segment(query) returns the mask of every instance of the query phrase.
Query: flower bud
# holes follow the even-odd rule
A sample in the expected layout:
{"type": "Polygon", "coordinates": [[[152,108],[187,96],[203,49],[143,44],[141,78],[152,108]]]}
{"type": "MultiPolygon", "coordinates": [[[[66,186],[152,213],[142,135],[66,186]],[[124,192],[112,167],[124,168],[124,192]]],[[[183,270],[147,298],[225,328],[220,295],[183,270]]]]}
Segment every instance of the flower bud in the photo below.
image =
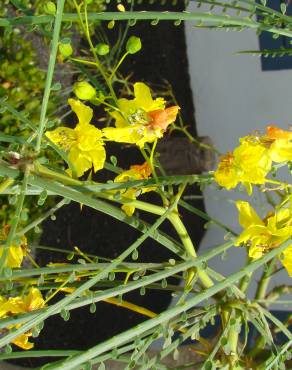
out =
{"type": "Polygon", "coordinates": [[[70,43],[60,43],[59,46],[59,51],[61,55],[63,58],[67,58],[72,55],[73,51],[73,49],[70,43]]]}
{"type": "Polygon", "coordinates": [[[98,55],[102,56],[108,54],[109,52],[109,45],[103,43],[99,43],[96,47],[96,51],[98,55]]]}
{"type": "Polygon", "coordinates": [[[89,100],[93,99],[96,95],[96,91],[92,85],[85,81],[81,81],[74,84],[73,90],[75,94],[79,99],[84,100],[89,100]]]}
{"type": "Polygon", "coordinates": [[[142,47],[141,40],[140,38],[135,36],[131,36],[128,40],[126,45],[126,49],[129,54],[134,54],[140,51],[142,47]]]}
{"type": "Polygon", "coordinates": [[[48,1],[44,6],[44,12],[51,15],[55,15],[56,11],[56,6],[54,2],[50,1],[48,1]]]}

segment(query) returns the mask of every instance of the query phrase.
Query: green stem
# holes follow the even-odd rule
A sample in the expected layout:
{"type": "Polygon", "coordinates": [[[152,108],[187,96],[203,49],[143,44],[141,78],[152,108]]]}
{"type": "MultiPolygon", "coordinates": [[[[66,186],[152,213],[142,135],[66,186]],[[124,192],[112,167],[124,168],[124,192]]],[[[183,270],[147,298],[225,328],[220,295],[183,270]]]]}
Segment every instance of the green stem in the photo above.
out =
{"type": "MultiPolygon", "coordinates": [[[[178,20],[185,21],[210,22],[211,24],[221,26],[225,24],[232,26],[238,26],[256,29],[260,28],[261,30],[279,34],[290,37],[292,36],[292,32],[288,29],[268,26],[247,17],[236,17],[228,15],[220,15],[207,12],[143,12],[136,11],[132,12],[114,12],[92,13],[88,13],[88,21],[95,22],[117,20],[115,21],[130,20],[134,21],[143,20],[174,21],[178,20]]],[[[12,18],[0,18],[0,27],[5,27],[23,24],[43,24],[52,22],[55,18],[50,15],[41,15],[39,16],[27,16],[12,18]]],[[[72,13],[64,13],[62,20],[64,22],[79,22],[79,15],[72,13]]]]}
{"type": "MultiPolygon", "coordinates": [[[[179,236],[185,248],[188,255],[188,256],[197,258],[197,255],[193,244],[186,229],[177,212],[178,211],[173,211],[169,217],[169,220],[172,224],[179,236]]],[[[197,270],[196,270],[201,281],[205,288],[208,288],[214,285],[213,281],[211,280],[206,271],[205,272],[202,268],[198,267],[197,270]]],[[[191,275],[191,280],[193,275],[194,271],[191,275]]]]}
{"type": "Polygon", "coordinates": [[[187,128],[183,126],[181,127],[174,125],[173,128],[173,130],[175,130],[183,132],[191,142],[198,146],[207,150],[213,151],[219,155],[221,155],[220,151],[216,148],[213,146],[202,142],[198,139],[197,139],[188,132],[187,128]]]}
{"type": "Polygon", "coordinates": [[[114,68],[109,78],[109,80],[110,82],[116,73],[118,69],[128,55],[130,53],[126,52],[121,58],[120,60],[114,68]]]}
{"type": "Polygon", "coordinates": [[[239,285],[239,289],[243,292],[245,293],[248,287],[250,282],[251,276],[249,273],[248,275],[247,275],[240,281],[239,285]]]}
{"type": "MultiPolygon", "coordinates": [[[[194,266],[199,266],[203,261],[207,261],[216,256],[231,248],[233,244],[229,242],[208,251],[198,258],[179,263],[174,266],[141,278],[141,279],[129,282],[127,284],[105,290],[101,292],[96,292],[91,298],[84,297],[78,298],[65,307],[67,311],[91,304],[93,302],[98,302],[106,298],[114,297],[138,289],[143,286],[146,286],[184,271],[194,266]]],[[[18,277],[33,276],[41,274],[49,274],[51,269],[56,273],[73,272],[74,268],[78,271],[89,270],[106,269],[110,264],[85,264],[87,265],[47,267],[38,270],[34,269],[18,271],[14,271],[12,277],[13,279],[18,277]]],[[[0,329],[13,324],[17,324],[25,322],[37,316],[41,312],[43,312],[47,309],[45,308],[37,312],[32,312],[19,315],[16,317],[11,317],[0,320],[0,329]]],[[[61,311],[56,311],[55,314],[57,314],[61,311]]]]}
{"type": "Polygon", "coordinates": [[[47,218],[55,214],[55,212],[63,206],[63,205],[68,204],[68,203],[67,199],[63,199],[48,211],[25,227],[23,229],[16,233],[16,236],[21,236],[23,235],[40,224],[47,218]]]}
{"type": "Polygon", "coordinates": [[[46,119],[46,114],[51,90],[51,86],[53,78],[55,64],[56,60],[58,45],[59,36],[61,28],[63,11],[65,0],[58,0],[57,4],[57,8],[54,28],[50,54],[46,80],[45,87],[41,109],[40,120],[37,139],[36,144],[36,152],[40,151],[42,137],[45,129],[46,119]]]}
{"type": "MultiPolygon", "coordinates": [[[[158,186],[159,182],[155,169],[155,168],[153,164],[153,157],[151,161],[151,154],[149,158],[146,152],[143,148],[140,148],[140,151],[144,158],[146,162],[147,162],[151,169],[151,172],[155,181],[155,182],[158,186]]],[[[164,206],[166,206],[168,205],[168,201],[162,189],[159,188],[161,187],[157,187],[157,190],[159,194],[160,195],[164,206]]],[[[153,145],[154,149],[155,151],[156,144],[153,144],[153,145]]],[[[157,144],[157,139],[156,142],[157,144]]],[[[151,153],[152,155],[152,150],[151,153]]]]}
{"type": "MultiPolygon", "coordinates": [[[[292,37],[292,32],[288,28],[272,27],[256,21],[247,17],[238,17],[227,15],[223,15],[213,14],[209,12],[147,12],[143,11],[139,12],[114,12],[92,13],[88,13],[88,21],[95,22],[117,20],[115,21],[130,20],[134,21],[143,20],[174,21],[178,20],[183,21],[196,21],[200,23],[204,22],[208,22],[212,25],[221,27],[225,24],[231,26],[238,26],[255,29],[259,29],[285,36],[292,37]]],[[[7,27],[16,25],[43,24],[50,23],[54,20],[54,16],[48,15],[41,15],[37,16],[27,16],[11,18],[0,18],[0,27],[7,27]]],[[[62,20],[64,22],[79,22],[79,16],[74,13],[64,13],[62,20]]],[[[290,23],[290,19],[285,19],[286,23],[290,23]]]]}
{"type": "Polygon", "coordinates": [[[275,260],[276,259],[272,260],[264,270],[262,274],[262,276],[258,285],[257,291],[255,297],[256,300],[265,298],[269,283],[272,275],[272,271],[274,267],[276,262],[275,260]]]}

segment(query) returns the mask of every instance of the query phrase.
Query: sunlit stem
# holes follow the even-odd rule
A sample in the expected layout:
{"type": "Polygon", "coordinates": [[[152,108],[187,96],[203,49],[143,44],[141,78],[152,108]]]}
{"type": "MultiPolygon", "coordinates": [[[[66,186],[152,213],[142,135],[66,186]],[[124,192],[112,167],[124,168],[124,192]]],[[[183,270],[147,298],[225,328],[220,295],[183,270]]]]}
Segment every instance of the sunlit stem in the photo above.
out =
{"type": "Polygon", "coordinates": [[[114,68],[109,78],[109,81],[113,80],[112,79],[115,75],[117,71],[125,59],[128,55],[130,53],[126,52],[121,58],[117,64],[114,68]]]}
{"type": "MultiPolygon", "coordinates": [[[[181,221],[180,217],[178,213],[174,211],[169,217],[169,220],[172,224],[179,236],[183,244],[188,255],[188,256],[193,257],[197,257],[197,253],[196,252],[192,241],[182,221],[181,221]]],[[[207,272],[200,268],[195,269],[197,270],[192,269],[189,271],[189,275],[187,283],[190,283],[197,272],[198,276],[205,288],[208,288],[214,285],[214,284],[210,277],[208,276],[207,272]]]]}

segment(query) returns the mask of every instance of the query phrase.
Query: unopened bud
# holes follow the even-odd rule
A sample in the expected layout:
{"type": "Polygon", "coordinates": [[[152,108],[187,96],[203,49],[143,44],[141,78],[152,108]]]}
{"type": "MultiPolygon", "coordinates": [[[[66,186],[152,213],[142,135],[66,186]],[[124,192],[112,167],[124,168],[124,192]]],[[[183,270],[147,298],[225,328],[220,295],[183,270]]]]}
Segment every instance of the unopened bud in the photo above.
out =
{"type": "Polygon", "coordinates": [[[50,1],[48,1],[44,6],[44,12],[51,15],[55,15],[56,11],[56,6],[54,2],[50,1]]]}
{"type": "Polygon", "coordinates": [[[81,81],[74,84],[73,90],[75,94],[79,99],[84,100],[89,100],[93,99],[96,95],[96,91],[92,85],[85,81],[81,81]]]}
{"type": "Polygon", "coordinates": [[[102,56],[108,54],[109,52],[109,45],[103,43],[99,43],[96,47],[96,51],[98,55],[102,56]]]}
{"type": "Polygon", "coordinates": [[[129,54],[134,54],[140,51],[142,47],[141,40],[140,38],[135,36],[131,36],[128,41],[126,45],[126,49],[129,54]]]}
{"type": "Polygon", "coordinates": [[[67,58],[72,55],[73,51],[73,49],[70,43],[60,43],[59,46],[59,51],[61,55],[63,58],[67,58]]]}

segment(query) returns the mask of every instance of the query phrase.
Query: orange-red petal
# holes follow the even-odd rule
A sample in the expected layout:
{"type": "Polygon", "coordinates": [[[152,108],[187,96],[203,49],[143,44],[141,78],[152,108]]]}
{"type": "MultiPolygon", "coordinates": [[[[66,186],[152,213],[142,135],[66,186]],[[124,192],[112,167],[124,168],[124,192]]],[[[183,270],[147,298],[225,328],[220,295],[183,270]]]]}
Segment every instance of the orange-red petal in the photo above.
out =
{"type": "Polygon", "coordinates": [[[267,136],[271,139],[273,140],[280,139],[287,139],[291,140],[292,138],[292,131],[286,131],[282,129],[275,126],[268,126],[266,129],[267,136]]]}

